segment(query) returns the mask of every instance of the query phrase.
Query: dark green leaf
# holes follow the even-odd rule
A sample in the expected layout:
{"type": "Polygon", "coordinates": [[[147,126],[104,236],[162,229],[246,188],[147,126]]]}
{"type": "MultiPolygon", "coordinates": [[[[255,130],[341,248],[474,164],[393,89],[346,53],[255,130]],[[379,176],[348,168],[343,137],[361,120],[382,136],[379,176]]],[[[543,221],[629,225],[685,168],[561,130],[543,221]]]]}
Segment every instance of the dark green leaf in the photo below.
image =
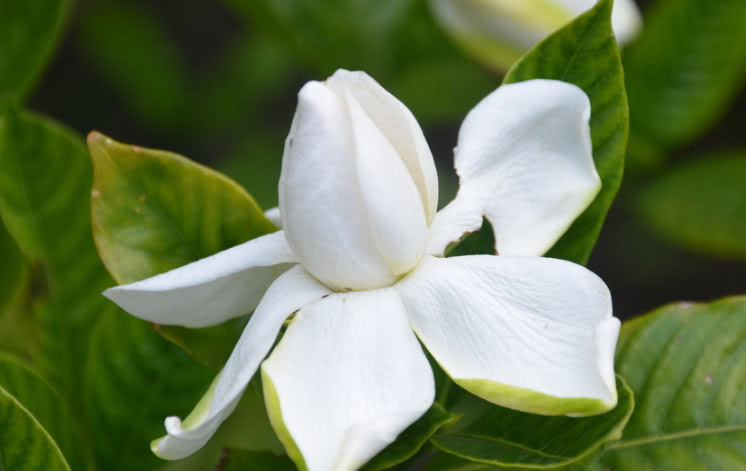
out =
{"type": "Polygon", "coordinates": [[[6,229],[0,217],[0,260],[3,260],[0,264],[0,318],[16,296],[23,283],[25,269],[22,253],[6,229]]]}
{"type": "Polygon", "coordinates": [[[55,442],[28,410],[22,406],[20,402],[0,386],[0,441],[0,469],[16,471],[71,471],[69,467],[55,442]]]}
{"type": "MultiPolygon", "coordinates": [[[[652,145],[664,148],[685,145],[706,130],[726,111],[732,99],[743,86],[746,69],[746,4],[743,0],[665,0],[654,3],[646,16],[642,38],[624,51],[624,63],[631,118],[631,133],[639,140],[647,140],[652,145]]],[[[644,158],[630,152],[631,163],[644,158]]]]}
{"type": "Polygon", "coordinates": [[[647,223],[663,238],[691,250],[709,255],[746,261],[746,150],[705,156],[679,166],[648,184],[640,194],[638,206],[647,223]]]}
{"type": "Polygon", "coordinates": [[[36,313],[41,323],[41,351],[37,360],[45,377],[51,381],[64,396],[79,408],[82,373],[80,366],[85,362],[88,335],[107,302],[99,293],[112,283],[99,261],[94,249],[90,226],[89,206],[91,175],[90,161],[81,140],[73,133],[48,119],[28,113],[19,113],[13,106],[6,106],[0,124],[0,202],[0,211],[8,229],[33,267],[32,296],[36,313]]]}
{"type": "Polygon", "coordinates": [[[622,378],[617,376],[617,385],[619,399],[616,408],[606,414],[581,418],[573,418],[561,416],[549,417],[525,413],[493,405],[475,397],[464,396],[463,402],[454,406],[453,412],[457,414],[462,410],[465,415],[450,429],[431,440],[441,450],[467,460],[492,466],[498,469],[564,469],[589,462],[611,441],[619,439],[634,407],[633,394],[622,378]]]}
{"type": "Polygon", "coordinates": [[[10,93],[20,97],[26,94],[49,59],[59,38],[70,3],[68,0],[11,1],[0,2],[0,96],[10,93]]]}
{"type": "Polygon", "coordinates": [[[678,303],[663,307],[649,314],[625,323],[622,327],[617,357],[617,370],[626,377],[637,398],[637,406],[621,441],[612,444],[595,469],[620,471],[675,470],[700,471],[726,471],[746,469],[746,296],[723,299],[709,304],[678,303]]]}
{"type": "MultiPolygon", "coordinates": [[[[56,391],[29,367],[17,359],[9,355],[0,353],[0,386],[22,403],[56,442],[67,460],[75,470],[89,469],[92,465],[91,458],[86,447],[82,445],[82,434],[75,423],[67,405],[56,391]]],[[[2,459],[0,453],[0,464],[2,459]]]]}
{"type": "Polygon", "coordinates": [[[296,469],[291,460],[285,455],[276,455],[269,452],[264,452],[250,451],[231,448],[226,448],[213,471],[295,471],[296,469]]]}
{"type": "Polygon", "coordinates": [[[612,32],[610,20],[612,0],[602,0],[594,7],[543,41],[517,62],[505,77],[504,83],[512,83],[537,78],[554,79],[572,83],[584,90],[590,99],[592,107],[590,123],[595,165],[602,181],[602,189],[588,209],[580,215],[565,234],[546,255],[550,257],[560,258],[583,264],[587,261],[600,231],[607,212],[617,192],[621,182],[629,123],[628,111],[623,79],[623,72],[615,39],[612,32]]]}
{"type": "Polygon", "coordinates": [[[398,436],[396,441],[388,446],[361,468],[361,471],[377,471],[389,468],[410,458],[420,449],[436,431],[456,418],[439,404],[435,402],[432,407],[419,419],[411,425],[398,436]]]}

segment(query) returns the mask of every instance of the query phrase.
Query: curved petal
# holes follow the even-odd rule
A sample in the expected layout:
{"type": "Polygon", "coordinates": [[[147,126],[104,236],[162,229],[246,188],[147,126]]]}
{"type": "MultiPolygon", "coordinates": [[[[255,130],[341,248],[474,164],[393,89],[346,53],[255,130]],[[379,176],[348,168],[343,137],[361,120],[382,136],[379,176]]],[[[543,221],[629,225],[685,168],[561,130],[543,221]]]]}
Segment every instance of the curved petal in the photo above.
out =
{"type": "Polygon", "coordinates": [[[620,322],[613,317],[610,297],[607,287],[597,276],[581,266],[557,259],[479,255],[443,259],[427,256],[414,272],[395,285],[405,305],[415,332],[433,356],[454,381],[469,391],[496,404],[538,414],[555,415],[590,415],[604,412],[614,407],[617,400],[613,367],[613,359],[620,322]]]}
{"type": "Polygon", "coordinates": [[[410,271],[421,258],[426,242],[428,231],[427,223],[420,196],[412,178],[403,162],[389,141],[385,138],[359,103],[348,91],[344,93],[350,115],[355,145],[355,155],[357,163],[357,175],[361,196],[364,202],[371,233],[379,252],[395,276],[410,271]]]}
{"type": "Polygon", "coordinates": [[[165,422],[168,435],[154,441],[151,446],[154,453],[163,459],[181,459],[195,452],[205,444],[215,432],[221,423],[231,414],[259,364],[269,351],[286,318],[295,311],[331,292],[314,279],[300,266],[295,266],[276,279],[266,293],[246,327],[225,366],[193,411],[183,422],[177,417],[168,417],[165,422]]]}
{"type": "Polygon", "coordinates": [[[269,416],[275,430],[299,469],[311,471],[345,471],[357,469],[395,439],[399,433],[423,414],[432,404],[434,396],[434,381],[429,364],[409,325],[400,299],[393,289],[334,294],[299,311],[280,343],[262,366],[263,383],[269,416]]]}
{"type": "Polygon", "coordinates": [[[281,230],[252,240],[181,267],[131,284],[108,288],[103,294],[129,313],[142,319],[164,325],[180,325],[188,327],[202,327],[218,324],[231,318],[250,313],[257,305],[270,284],[297,261],[281,230]]]}
{"type": "Polygon", "coordinates": [[[352,72],[341,69],[326,81],[328,86],[341,92],[343,90],[351,94],[378,128],[397,151],[412,177],[419,191],[426,214],[429,224],[437,211],[438,195],[438,182],[436,170],[432,155],[421,128],[409,109],[400,101],[364,72],[352,72]]]}
{"type": "Polygon", "coordinates": [[[282,229],[282,223],[280,211],[279,207],[272,207],[274,208],[267,209],[264,213],[265,217],[271,221],[274,225],[281,229],[282,229]]]}
{"type": "Polygon", "coordinates": [[[343,99],[320,82],[309,82],[300,90],[296,112],[285,147],[279,186],[279,198],[283,229],[294,252],[303,265],[319,280],[339,291],[347,289],[365,289],[375,286],[391,285],[396,279],[378,252],[368,226],[365,206],[360,196],[354,152],[354,142],[347,108],[343,99]]]}
{"type": "MultiPolygon", "coordinates": [[[[590,102],[584,92],[574,85],[554,80],[532,80],[502,86],[482,100],[467,116],[460,130],[455,157],[455,166],[460,179],[460,189],[456,199],[462,198],[466,202],[459,207],[473,213],[479,210],[492,224],[496,237],[496,251],[502,255],[542,255],[554,244],[576,218],[586,209],[600,189],[601,182],[594,166],[589,124],[590,102]]],[[[430,239],[445,239],[435,234],[430,239]]]]}

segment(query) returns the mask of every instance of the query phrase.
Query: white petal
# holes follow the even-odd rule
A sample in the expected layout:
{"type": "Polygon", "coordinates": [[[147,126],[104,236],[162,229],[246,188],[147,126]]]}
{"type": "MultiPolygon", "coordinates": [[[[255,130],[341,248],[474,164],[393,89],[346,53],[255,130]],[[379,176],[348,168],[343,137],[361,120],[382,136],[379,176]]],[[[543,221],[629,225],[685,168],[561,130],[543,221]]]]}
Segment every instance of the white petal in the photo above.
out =
{"type": "Polygon", "coordinates": [[[393,146],[403,161],[418,188],[426,213],[428,223],[432,221],[437,209],[438,197],[438,182],[436,170],[431,152],[419,125],[409,109],[364,72],[351,72],[340,69],[327,82],[330,88],[351,93],[376,126],[393,146]]]}
{"type": "Polygon", "coordinates": [[[231,318],[250,313],[257,305],[270,284],[297,261],[281,230],[252,240],[181,267],[131,284],[114,287],[106,290],[103,294],[131,314],[148,321],[166,325],[180,325],[190,327],[202,327],[218,324],[231,318]]]}
{"type": "Polygon", "coordinates": [[[350,115],[355,145],[355,157],[357,161],[357,175],[362,199],[365,203],[370,230],[380,255],[385,259],[392,272],[397,275],[410,271],[421,258],[425,246],[428,229],[421,198],[410,174],[396,150],[376,126],[357,101],[349,92],[344,92],[350,115]]]}
{"type": "Polygon", "coordinates": [[[265,217],[266,217],[276,226],[281,229],[282,227],[282,223],[280,211],[279,207],[275,207],[269,209],[264,212],[265,217]]]}
{"type": "Polygon", "coordinates": [[[434,396],[434,381],[428,362],[408,323],[401,301],[395,291],[390,289],[334,294],[299,311],[279,344],[262,366],[262,377],[270,420],[289,454],[299,468],[311,471],[348,471],[356,469],[396,439],[397,435],[424,413],[432,404],[434,396]]]}
{"type": "Polygon", "coordinates": [[[607,287],[597,276],[581,266],[557,259],[480,255],[444,259],[426,256],[418,268],[395,286],[407,308],[413,328],[425,346],[454,381],[469,391],[494,403],[528,412],[551,415],[588,415],[604,412],[615,406],[617,399],[613,369],[613,358],[620,322],[613,317],[610,297],[607,287]]]}
{"type": "Polygon", "coordinates": [[[247,325],[227,363],[206,394],[183,423],[176,417],[168,417],[165,422],[168,435],[153,442],[152,447],[155,454],[164,459],[180,459],[194,453],[206,443],[225,419],[230,415],[238,403],[242,394],[260,363],[272,346],[285,320],[291,313],[329,293],[329,290],[315,280],[300,266],[296,266],[279,277],[270,287],[247,325]]]}
{"type": "Polygon", "coordinates": [[[301,89],[295,117],[286,143],[279,186],[279,195],[282,224],[290,244],[302,264],[318,279],[337,290],[360,289],[391,284],[396,279],[378,252],[369,230],[365,208],[358,184],[353,138],[348,112],[343,99],[320,82],[309,82],[301,89]]]}
{"type": "MultiPolygon", "coordinates": [[[[458,197],[467,199],[463,205],[471,215],[478,207],[493,226],[496,239],[496,250],[501,255],[540,255],[546,252],[588,206],[599,191],[601,183],[593,162],[589,123],[590,102],[582,90],[572,84],[549,80],[532,80],[502,86],[482,100],[467,116],[460,130],[454,165],[461,180],[458,197]]],[[[444,239],[436,234],[431,239],[444,239]]]]}

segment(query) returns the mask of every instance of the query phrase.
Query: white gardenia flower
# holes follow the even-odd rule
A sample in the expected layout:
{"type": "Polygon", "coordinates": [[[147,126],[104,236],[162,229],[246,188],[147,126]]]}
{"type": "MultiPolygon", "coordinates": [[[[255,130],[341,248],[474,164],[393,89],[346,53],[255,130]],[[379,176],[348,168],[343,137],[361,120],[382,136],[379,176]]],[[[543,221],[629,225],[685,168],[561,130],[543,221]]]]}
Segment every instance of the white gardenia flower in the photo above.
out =
{"type": "MultiPolygon", "coordinates": [[[[593,6],[597,0],[430,0],[431,9],[436,19],[447,32],[469,53],[487,65],[500,71],[507,70],[517,59],[547,36],[593,6]]],[[[633,0],[615,0],[612,12],[612,26],[619,45],[625,45],[639,33],[642,23],[640,12],[633,0]]]]}
{"type": "Polygon", "coordinates": [[[551,415],[587,415],[606,412],[618,402],[612,362],[620,323],[613,315],[608,289],[598,277],[580,265],[541,256],[588,205],[601,187],[591,154],[589,99],[578,87],[558,81],[536,80],[499,87],[471,111],[461,127],[455,161],[461,185],[455,201],[437,212],[437,177],[430,150],[411,112],[365,73],[340,70],[325,82],[309,82],[300,90],[297,110],[286,143],[279,189],[280,209],[269,213],[284,229],[141,282],[109,289],[104,294],[135,316],[155,323],[203,327],[254,311],[226,365],[188,419],[166,418],[167,435],[153,442],[153,452],[166,459],[181,459],[202,447],[231,412],[260,365],[267,408],[275,431],[300,470],[319,471],[355,470],[389,444],[430,407],[434,399],[434,379],[420,342],[458,385],[494,403],[529,412],[551,415]],[[481,255],[444,258],[445,246],[481,226],[483,215],[493,224],[499,256],[481,255]],[[269,353],[285,321],[295,313],[282,339],[269,353]]]}

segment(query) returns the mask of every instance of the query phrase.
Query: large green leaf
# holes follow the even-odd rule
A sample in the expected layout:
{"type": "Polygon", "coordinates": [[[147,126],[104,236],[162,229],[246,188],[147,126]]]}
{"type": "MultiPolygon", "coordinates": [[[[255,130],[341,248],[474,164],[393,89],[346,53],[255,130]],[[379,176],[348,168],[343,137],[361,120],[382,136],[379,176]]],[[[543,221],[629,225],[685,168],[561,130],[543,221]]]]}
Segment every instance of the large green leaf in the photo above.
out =
{"type": "Polygon", "coordinates": [[[0,386],[22,403],[56,442],[65,457],[72,467],[77,470],[89,469],[91,465],[91,456],[87,454],[87,447],[83,445],[82,435],[75,423],[67,405],[56,391],[29,367],[14,357],[0,352],[0,386]]]}
{"type": "Polygon", "coordinates": [[[362,467],[360,471],[377,471],[390,468],[412,457],[428,440],[437,430],[454,420],[455,416],[447,411],[438,403],[434,403],[432,407],[419,419],[411,425],[398,436],[396,441],[392,443],[383,450],[362,467]]]}
{"type": "Polygon", "coordinates": [[[706,471],[728,471],[746,469],[746,296],[722,299],[710,304],[679,303],[666,306],[644,316],[625,323],[622,328],[617,358],[617,370],[626,377],[637,398],[637,406],[621,441],[612,444],[595,469],[621,471],[665,471],[669,470],[706,471]]]}
{"type": "Polygon", "coordinates": [[[647,184],[639,196],[638,207],[649,226],[665,239],[691,250],[720,257],[746,261],[746,151],[740,151],[704,156],[681,165],[647,184]]]}
{"type": "MultiPolygon", "coordinates": [[[[94,237],[102,260],[114,279],[121,284],[137,281],[178,267],[275,230],[251,196],[239,185],[222,175],[176,154],[118,143],[98,133],[90,133],[89,145],[94,165],[94,181],[92,193],[92,216],[94,237]]],[[[201,362],[216,369],[220,369],[240,334],[241,320],[206,329],[191,330],[173,326],[159,326],[158,331],[165,337],[181,346],[201,362]]]]}
{"type": "Polygon", "coordinates": [[[18,291],[22,285],[24,274],[24,263],[22,253],[6,229],[0,217],[0,259],[2,262],[0,265],[0,318],[16,296],[18,291]]]}
{"type": "Polygon", "coordinates": [[[0,469],[16,471],[71,471],[57,445],[46,431],[28,410],[0,385],[0,450],[0,469]]]}
{"type": "MultiPolygon", "coordinates": [[[[623,55],[631,118],[631,132],[635,139],[630,142],[647,141],[646,146],[668,148],[687,144],[707,129],[726,111],[732,99],[743,86],[746,72],[746,4],[743,0],[661,0],[654,3],[646,16],[643,34],[639,41],[629,46],[623,55]]],[[[631,163],[640,158],[634,151],[630,148],[631,163]]]]}
{"type": "Polygon", "coordinates": [[[93,246],[89,218],[91,170],[86,150],[79,138],[68,130],[48,119],[28,113],[21,113],[12,106],[6,106],[0,122],[0,200],[0,211],[7,227],[26,257],[34,267],[33,298],[36,313],[41,323],[41,351],[37,360],[43,373],[66,398],[79,405],[82,376],[80,365],[85,363],[88,334],[107,302],[99,293],[112,283],[99,261],[93,246]]]}
{"type": "Polygon", "coordinates": [[[226,448],[215,467],[214,470],[219,471],[245,471],[249,470],[256,471],[295,471],[296,468],[291,460],[285,455],[276,455],[269,452],[264,452],[250,451],[232,448],[226,448]]]}
{"type": "Polygon", "coordinates": [[[50,0],[16,1],[8,0],[0,2],[0,97],[9,93],[21,96],[28,92],[49,58],[61,33],[70,2],[66,0],[50,0]]]}
{"type": "Polygon", "coordinates": [[[491,466],[500,469],[562,469],[586,463],[594,458],[611,441],[619,439],[634,407],[633,395],[623,379],[617,376],[618,406],[606,414],[582,418],[573,418],[561,416],[549,417],[525,413],[493,405],[475,397],[464,396],[460,404],[453,405],[453,413],[463,414],[459,422],[443,433],[435,436],[432,441],[439,449],[463,459],[491,466]]]}
{"type": "Polygon", "coordinates": [[[579,263],[586,263],[600,231],[607,212],[621,183],[629,124],[628,111],[623,79],[623,72],[615,39],[612,33],[610,20],[612,0],[602,0],[594,7],[543,41],[517,62],[505,77],[504,83],[512,83],[537,78],[554,79],[572,83],[584,90],[590,99],[592,107],[590,122],[594,161],[603,185],[601,191],[587,210],[579,216],[566,233],[546,255],[550,257],[566,259],[579,263]]]}

